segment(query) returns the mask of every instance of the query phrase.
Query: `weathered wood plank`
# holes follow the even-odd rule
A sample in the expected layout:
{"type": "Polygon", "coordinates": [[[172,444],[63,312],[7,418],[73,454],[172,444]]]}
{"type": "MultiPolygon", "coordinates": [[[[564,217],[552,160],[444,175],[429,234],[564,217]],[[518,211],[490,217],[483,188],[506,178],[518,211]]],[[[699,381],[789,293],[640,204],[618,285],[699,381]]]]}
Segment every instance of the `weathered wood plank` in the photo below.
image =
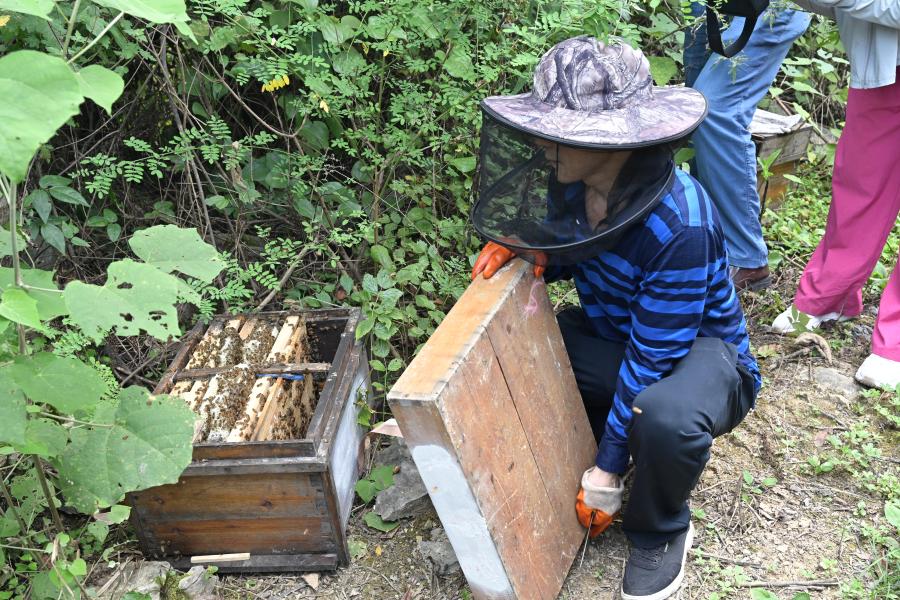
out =
{"type": "Polygon", "coordinates": [[[573,510],[581,472],[591,464],[596,447],[544,285],[534,285],[529,266],[517,261],[488,280],[479,279],[470,286],[387,396],[476,599],[550,600],[557,596],[583,535],[573,510]]]}

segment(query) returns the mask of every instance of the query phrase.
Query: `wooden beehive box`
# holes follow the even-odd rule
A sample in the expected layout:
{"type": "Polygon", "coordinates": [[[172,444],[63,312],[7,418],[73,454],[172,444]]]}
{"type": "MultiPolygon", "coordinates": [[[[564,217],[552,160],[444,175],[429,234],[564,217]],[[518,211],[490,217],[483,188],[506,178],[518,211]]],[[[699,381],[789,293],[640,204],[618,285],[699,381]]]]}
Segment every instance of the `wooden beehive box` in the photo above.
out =
{"type": "Polygon", "coordinates": [[[479,277],[462,296],[389,393],[388,399],[475,598],[514,600],[549,600],[556,599],[586,531],[577,522],[574,506],[582,472],[593,463],[596,446],[545,286],[531,276],[531,266],[516,260],[487,281],[479,277]]]}
{"type": "Polygon", "coordinates": [[[806,157],[813,130],[811,124],[798,120],[798,116],[788,117],[757,109],[750,127],[757,155],[761,159],[766,159],[778,151],[778,154],[769,168],[770,175],[767,181],[763,176],[762,169],[758,170],[757,186],[761,201],[761,212],[767,208],[777,208],[786,193],[794,184],[785,175],[794,175],[801,162],[806,157]]]}
{"type": "Polygon", "coordinates": [[[154,393],[181,395],[201,414],[191,462],[177,483],[130,494],[132,521],[145,556],[166,560],[183,569],[193,564],[215,564],[222,571],[272,572],[332,569],[349,562],[346,531],[359,471],[363,430],[357,423],[358,403],[371,397],[366,352],[354,335],[360,314],[355,308],[296,312],[270,312],[241,317],[221,316],[192,330],[154,393]],[[250,408],[235,418],[236,404],[225,400],[243,398],[250,408]],[[235,364],[244,365],[232,370],[221,367],[235,364]]]}

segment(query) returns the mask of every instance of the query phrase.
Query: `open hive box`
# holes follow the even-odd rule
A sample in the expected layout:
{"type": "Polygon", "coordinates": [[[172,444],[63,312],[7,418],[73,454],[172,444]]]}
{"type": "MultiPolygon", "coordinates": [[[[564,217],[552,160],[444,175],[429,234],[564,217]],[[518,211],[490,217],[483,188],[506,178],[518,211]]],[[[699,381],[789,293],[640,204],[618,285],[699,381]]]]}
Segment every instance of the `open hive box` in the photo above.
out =
{"type": "Polygon", "coordinates": [[[130,494],[132,519],[145,556],[167,560],[177,567],[208,563],[217,565],[221,571],[291,571],[331,569],[350,562],[345,533],[359,471],[363,430],[357,423],[358,403],[370,397],[367,357],[354,334],[360,315],[356,309],[291,312],[271,312],[248,316],[221,316],[191,331],[154,393],[182,396],[200,417],[195,428],[193,459],[177,483],[130,494]]]}

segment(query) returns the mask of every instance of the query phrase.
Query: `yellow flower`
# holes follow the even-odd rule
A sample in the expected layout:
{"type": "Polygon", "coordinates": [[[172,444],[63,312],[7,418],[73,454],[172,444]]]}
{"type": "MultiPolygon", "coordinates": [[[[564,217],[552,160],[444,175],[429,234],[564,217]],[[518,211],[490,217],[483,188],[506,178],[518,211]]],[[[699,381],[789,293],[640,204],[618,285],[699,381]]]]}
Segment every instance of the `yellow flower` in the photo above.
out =
{"type": "Polygon", "coordinates": [[[323,110],[324,112],[328,113],[329,111],[329,107],[327,103],[326,103],[324,99],[321,99],[319,103],[319,108],[323,110]]]}
{"type": "Polygon", "coordinates": [[[262,87],[262,91],[267,92],[272,92],[276,90],[286,86],[290,83],[287,75],[283,75],[277,77],[266,83],[262,87]]]}
{"type": "Polygon", "coordinates": [[[2,27],[6,25],[10,20],[10,16],[8,15],[4,15],[0,16],[0,27],[2,27]]]}

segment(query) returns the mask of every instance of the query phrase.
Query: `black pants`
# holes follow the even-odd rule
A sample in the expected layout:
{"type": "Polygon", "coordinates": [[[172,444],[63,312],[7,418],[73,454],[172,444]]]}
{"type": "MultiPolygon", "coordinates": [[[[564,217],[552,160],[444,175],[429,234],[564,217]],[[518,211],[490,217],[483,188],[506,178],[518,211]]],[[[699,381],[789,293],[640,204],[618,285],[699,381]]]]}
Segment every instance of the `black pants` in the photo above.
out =
{"type": "MultiPolygon", "coordinates": [[[[687,500],[709,458],[713,438],[729,432],[740,423],[755,401],[754,379],[737,361],[738,352],[734,346],[716,338],[696,338],[689,354],[679,361],[671,373],[639,394],[633,404],[642,412],[634,414],[628,437],[628,446],[636,467],[629,499],[624,511],[623,530],[635,546],[652,547],[671,540],[688,527],[690,516],[687,500]]],[[[619,369],[625,354],[625,344],[601,339],[595,335],[582,309],[571,307],[557,316],[566,347],[594,434],[598,440],[602,436],[617,384],[619,369]]]]}

